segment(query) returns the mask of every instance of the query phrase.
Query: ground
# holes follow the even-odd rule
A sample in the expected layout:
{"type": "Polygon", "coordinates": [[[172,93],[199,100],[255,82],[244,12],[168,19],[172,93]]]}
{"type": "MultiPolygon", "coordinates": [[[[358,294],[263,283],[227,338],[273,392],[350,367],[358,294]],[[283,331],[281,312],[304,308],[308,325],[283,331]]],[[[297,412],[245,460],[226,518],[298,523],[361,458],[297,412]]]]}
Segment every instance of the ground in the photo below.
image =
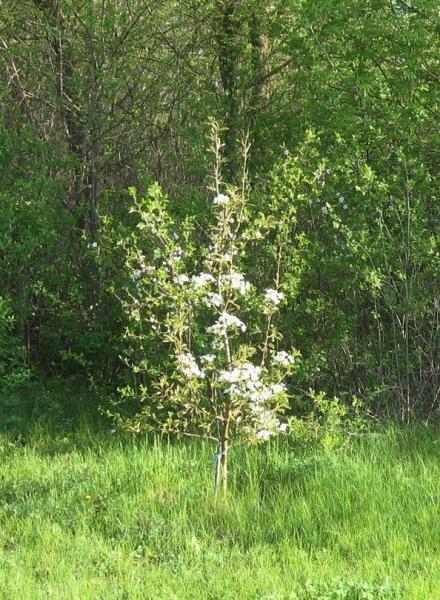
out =
{"type": "Polygon", "coordinates": [[[84,426],[75,432],[52,432],[42,427],[21,436],[5,432],[0,439],[0,599],[115,600],[204,600],[245,600],[417,598],[425,600],[440,598],[440,446],[436,432],[422,427],[407,428],[387,427],[351,440],[348,445],[328,455],[316,449],[299,449],[292,440],[281,441],[264,448],[236,449],[231,452],[232,479],[228,499],[213,502],[213,449],[207,445],[129,437],[106,430],[96,431],[84,426]]]}

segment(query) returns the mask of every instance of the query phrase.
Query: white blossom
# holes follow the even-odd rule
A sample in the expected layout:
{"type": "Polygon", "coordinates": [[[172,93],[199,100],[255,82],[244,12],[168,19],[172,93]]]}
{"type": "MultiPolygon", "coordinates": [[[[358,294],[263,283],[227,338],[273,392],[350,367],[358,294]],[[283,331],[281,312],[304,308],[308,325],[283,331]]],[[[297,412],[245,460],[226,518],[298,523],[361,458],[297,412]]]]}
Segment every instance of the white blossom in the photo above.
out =
{"type": "Polygon", "coordinates": [[[190,281],[189,277],[185,274],[182,274],[173,279],[176,284],[177,284],[182,286],[190,281]]]}
{"type": "Polygon", "coordinates": [[[178,355],[177,359],[182,372],[188,379],[197,378],[204,379],[205,375],[204,371],[198,367],[195,357],[191,353],[187,353],[178,355]]]}
{"type": "Polygon", "coordinates": [[[209,363],[213,363],[215,361],[216,357],[214,354],[208,354],[200,356],[200,362],[203,364],[209,363]]]}
{"type": "Polygon", "coordinates": [[[183,250],[180,248],[176,248],[176,249],[173,254],[171,254],[167,262],[171,267],[174,263],[175,263],[181,260],[183,254],[183,250]]]}
{"type": "Polygon", "coordinates": [[[288,427],[287,423],[281,423],[278,428],[280,432],[286,432],[288,427]]]}
{"type": "Polygon", "coordinates": [[[228,328],[234,328],[239,329],[243,332],[247,331],[246,330],[246,325],[239,319],[235,316],[225,312],[223,312],[220,316],[218,320],[211,326],[206,329],[206,333],[211,333],[215,335],[221,336],[226,334],[228,328]]]}
{"type": "Polygon", "coordinates": [[[256,433],[256,438],[265,441],[267,441],[273,433],[274,432],[272,432],[268,430],[261,430],[256,433]]]}
{"type": "Polygon", "coordinates": [[[249,291],[250,287],[250,283],[244,280],[244,276],[240,273],[235,271],[230,274],[226,275],[222,277],[222,282],[226,285],[230,286],[234,290],[238,291],[241,295],[245,295],[249,291]]]}
{"type": "Polygon", "coordinates": [[[258,407],[267,402],[274,396],[280,393],[284,393],[286,389],[284,384],[275,384],[271,385],[259,384],[261,385],[253,390],[250,390],[249,391],[249,386],[245,386],[248,388],[248,393],[244,392],[244,393],[249,399],[251,403],[251,409],[254,411],[259,410],[258,407]]]}
{"type": "Polygon", "coordinates": [[[261,368],[250,363],[245,363],[231,370],[221,372],[218,378],[220,382],[236,383],[250,381],[254,382],[258,381],[261,373],[261,368]]]}
{"type": "Polygon", "coordinates": [[[278,351],[273,357],[273,361],[284,366],[288,366],[295,363],[295,359],[293,356],[289,354],[285,351],[278,351]]]}
{"type": "Polygon", "coordinates": [[[266,289],[265,292],[265,300],[266,302],[274,305],[278,305],[284,298],[284,294],[273,289],[266,289]]]}
{"type": "Polygon", "coordinates": [[[221,306],[223,301],[221,296],[219,293],[215,292],[208,292],[205,297],[204,300],[205,305],[209,307],[217,307],[217,308],[221,306]]]}
{"type": "Polygon", "coordinates": [[[256,434],[257,439],[267,440],[270,436],[275,434],[279,432],[280,422],[276,416],[273,411],[269,410],[262,409],[254,415],[254,426],[257,431],[256,434]]]}
{"type": "Polygon", "coordinates": [[[141,271],[139,269],[135,269],[132,274],[132,278],[134,282],[135,281],[141,278],[141,271]]]}
{"type": "Polygon", "coordinates": [[[230,199],[228,195],[223,194],[219,194],[214,198],[213,203],[214,204],[221,205],[225,205],[229,203],[230,201],[230,199]]]}
{"type": "Polygon", "coordinates": [[[215,279],[212,274],[208,273],[201,273],[198,275],[193,275],[191,279],[192,283],[196,289],[200,289],[200,288],[204,287],[210,283],[215,282],[215,279]]]}
{"type": "Polygon", "coordinates": [[[281,383],[277,384],[275,384],[269,387],[273,395],[285,392],[286,390],[286,388],[285,384],[281,383]]]}

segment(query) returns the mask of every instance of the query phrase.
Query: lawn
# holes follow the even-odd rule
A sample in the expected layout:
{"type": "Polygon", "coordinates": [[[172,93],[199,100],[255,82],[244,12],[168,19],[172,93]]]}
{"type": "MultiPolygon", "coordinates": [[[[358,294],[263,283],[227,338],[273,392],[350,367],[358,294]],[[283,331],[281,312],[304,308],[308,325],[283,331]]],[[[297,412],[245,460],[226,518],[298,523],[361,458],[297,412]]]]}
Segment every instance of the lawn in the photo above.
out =
{"type": "Polygon", "coordinates": [[[298,450],[290,439],[261,448],[237,449],[231,452],[232,476],[229,497],[214,504],[212,448],[203,444],[127,438],[123,434],[99,431],[84,426],[74,433],[50,433],[42,427],[24,436],[0,435],[0,599],[115,600],[203,600],[250,600],[416,598],[426,600],[440,598],[440,444],[436,433],[423,427],[402,429],[387,426],[375,433],[352,439],[346,447],[329,455],[317,450],[298,450]]]}

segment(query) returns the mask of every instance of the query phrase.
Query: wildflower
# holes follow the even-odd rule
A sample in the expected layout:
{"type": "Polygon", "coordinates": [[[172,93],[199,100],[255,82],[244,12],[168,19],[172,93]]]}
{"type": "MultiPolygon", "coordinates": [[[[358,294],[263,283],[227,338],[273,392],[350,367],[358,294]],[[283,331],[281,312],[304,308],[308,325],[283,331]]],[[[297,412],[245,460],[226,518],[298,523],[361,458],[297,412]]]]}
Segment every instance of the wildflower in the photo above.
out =
{"type": "Polygon", "coordinates": [[[281,423],[278,429],[279,429],[279,431],[284,433],[285,432],[286,432],[288,427],[287,423],[281,423]]]}
{"type": "Polygon", "coordinates": [[[219,194],[214,198],[213,203],[214,204],[221,205],[225,205],[229,203],[230,201],[230,199],[228,195],[223,194],[219,194]]]}
{"type": "Polygon", "coordinates": [[[283,293],[273,289],[266,289],[265,292],[265,299],[266,303],[271,303],[269,304],[277,305],[284,299],[284,295],[283,293]]]}
{"type": "Polygon", "coordinates": [[[286,157],[290,156],[290,151],[287,149],[283,151],[283,155],[286,157]]]}

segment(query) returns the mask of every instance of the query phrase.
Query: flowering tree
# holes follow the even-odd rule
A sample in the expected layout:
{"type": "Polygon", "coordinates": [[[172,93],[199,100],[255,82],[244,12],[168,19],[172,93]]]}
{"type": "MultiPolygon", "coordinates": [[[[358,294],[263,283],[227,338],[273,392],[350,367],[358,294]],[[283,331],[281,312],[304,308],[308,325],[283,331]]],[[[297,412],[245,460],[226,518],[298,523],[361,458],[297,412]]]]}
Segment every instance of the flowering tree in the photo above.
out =
{"type": "MultiPolygon", "coordinates": [[[[129,426],[138,430],[145,427],[166,432],[201,437],[217,444],[216,488],[227,488],[229,449],[236,444],[265,442],[271,437],[287,430],[288,424],[282,417],[288,401],[285,379],[293,371],[298,351],[279,349],[281,335],[274,323],[277,311],[284,300],[281,280],[281,251],[277,256],[273,286],[260,291],[248,280],[240,268],[249,246],[264,241],[266,232],[277,224],[264,214],[251,222],[246,180],[246,164],[247,148],[245,144],[242,183],[240,189],[226,188],[221,179],[221,146],[218,128],[214,126],[215,177],[212,192],[213,223],[209,231],[203,231],[204,244],[194,243],[195,224],[190,220],[178,227],[168,210],[167,199],[156,184],[151,187],[147,198],[139,200],[133,190],[134,205],[133,211],[138,216],[137,233],[123,243],[127,252],[127,266],[134,284],[124,303],[135,326],[127,334],[145,349],[148,345],[167,350],[161,365],[154,371],[151,363],[139,354],[132,363],[133,369],[146,375],[139,389],[144,405],[129,426]]],[[[124,392],[132,394],[132,387],[124,392]]]]}

